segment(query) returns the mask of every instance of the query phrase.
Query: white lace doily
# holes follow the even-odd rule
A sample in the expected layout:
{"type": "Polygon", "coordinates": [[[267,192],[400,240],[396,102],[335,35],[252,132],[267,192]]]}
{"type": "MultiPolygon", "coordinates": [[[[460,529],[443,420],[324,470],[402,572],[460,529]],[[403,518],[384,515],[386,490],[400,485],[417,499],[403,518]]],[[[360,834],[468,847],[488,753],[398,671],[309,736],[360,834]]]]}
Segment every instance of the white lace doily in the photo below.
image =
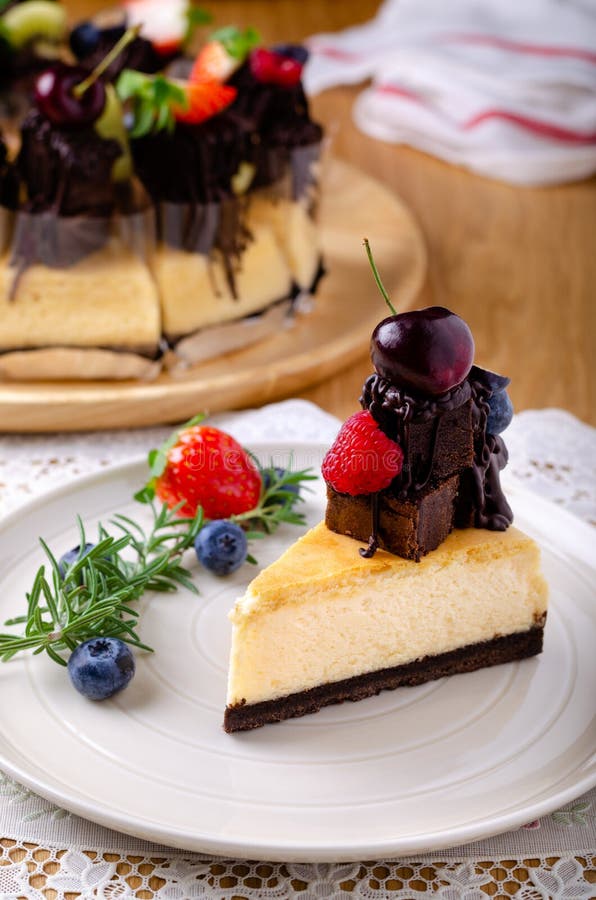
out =
{"type": "MultiPolygon", "coordinates": [[[[415,900],[432,895],[444,900],[485,900],[486,896],[513,897],[517,900],[585,900],[596,897],[596,789],[551,815],[506,835],[411,860],[329,865],[287,865],[192,856],[152,845],[89,823],[49,803],[0,773],[0,899],[63,900],[67,895],[110,900],[145,898],[184,900],[195,898],[301,898],[305,900],[348,898],[415,900]]],[[[509,473],[527,487],[596,525],[596,431],[562,410],[527,411],[516,416],[505,436],[510,452],[509,473]]],[[[0,516],[39,493],[116,463],[139,457],[169,434],[168,428],[118,432],[0,437],[0,516]]],[[[242,442],[263,440],[332,442],[340,422],[311,404],[294,400],[246,412],[216,416],[211,421],[231,431],[242,442]]]]}

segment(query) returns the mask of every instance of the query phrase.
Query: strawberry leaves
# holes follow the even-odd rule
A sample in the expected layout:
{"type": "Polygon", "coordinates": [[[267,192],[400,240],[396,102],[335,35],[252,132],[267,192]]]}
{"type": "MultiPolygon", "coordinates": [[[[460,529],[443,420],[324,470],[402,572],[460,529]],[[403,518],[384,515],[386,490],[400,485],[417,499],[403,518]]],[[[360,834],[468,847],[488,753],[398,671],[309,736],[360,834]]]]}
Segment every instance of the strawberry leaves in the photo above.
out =
{"type": "Polygon", "coordinates": [[[120,75],[115,88],[122,103],[128,101],[132,102],[133,126],[129,133],[132,138],[138,138],[150,133],[165,130],[169,132],[173,131],[176,122],[174,110],[188,107],[187,94],[182,86],[160,75],[148,75],[126,68],[120,75]]]}
{"type": "Polygon", "coordinates": [[[148,456],[148,464],[151,477],[147,483],[141,490],[134,494],[134,499],[141,503],[147,504],[151,503],[155,496],[155,487],[156,481],[163,473],[167,464],[167,456],[170,449],[177,443],[180,433],[185,430],[194,426],[201,424],[205,418],[205,413],[199,413],[184,423],[169,436],[160,447],[149,451],[148,456]]]}
{"type": "Polygon", "coordinates": [[[261,39],[260,33],[254,27],[249,27],[244,30],[239,29],[235,26],[227,26],[217,30],[210,36],[210,40],[215,41],[219,41],[223,46],[229,55],[240,62],[244,61],[252,49],[260,43],[261,39]]]}

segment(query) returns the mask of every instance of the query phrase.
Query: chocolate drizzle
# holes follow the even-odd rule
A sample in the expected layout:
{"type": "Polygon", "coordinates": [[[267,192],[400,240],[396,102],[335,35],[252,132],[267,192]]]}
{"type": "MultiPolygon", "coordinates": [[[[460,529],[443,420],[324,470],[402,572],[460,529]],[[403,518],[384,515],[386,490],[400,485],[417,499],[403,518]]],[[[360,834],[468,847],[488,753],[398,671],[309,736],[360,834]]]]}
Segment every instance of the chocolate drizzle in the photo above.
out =
{"type": "Polygon", "coordinates": [[[457,409],[469,401],[472,395],[471,386],[467,380],[450,391],[437,397],[426,397],[418,396],[393,384],[378,374],[373,374],[366,380],[360,400],[362,408],[368,409],[383,431],[389,438],[400,444],[404,457],[402,471],[390,488],[397,496],[404,497],[411,492],[420,490],[427,485],[432,477],[435,464],[440,424],[444,415],[457,409]],[[420,466],[413,458],[410,437],[410,427],[416,423],[432,423],[433,433],[430,453],[424,463],[424,470],[420,473],[420,466]]]}
{"type": "Polygon", "coordinates": [[[375,554],[378,548],[379,513],[379,492],[376,492],[371,495],[371,535],[367,547],[358,549],[360,554],[363,558],[372,558],[375,554]]]}
{"type": "Polygon", "coordinates": [[[457,521],[472,519],[474,527],[500,531],[506,530],[513,521],[513,513],[503,493],[500,483],[500,471],[505,468],[508,460],[508,453],[502,438],[498,435],[487,434],[486,425],[489,408],[488,400],[492,393],[481,368],[474,367],[469,377],[473,394],[474,460],[471,469],[462,475],[462,483],[457,521]]]}
{"type": "MultiPolygon", "coordinates": [[[[463,407],[470,407],[470,422],[473,438],[473,454],[468,460],[453,469],[460,472],[460,488],[456,505],[455,524],[459,527],[474,527],[502,531],[512,523],[513,515],[501,488],[499,472],[506,466],[508,454],[501,436],[486,433],[490,397],[495,389],[495,376],[474,365],[467,379],[450,391],[437,397],[422,397],[395,385],[378,374],[371,375],[365,383],[360,401],[363,408],[368,410],[385,434],[400,445],[404,455],[403,470],[384,493],[402,500],[413,499],[426,487],[441,483],[443,478],[452,473],[441,468],[442,430],[461,426],[461,422],[456,422],[449,417],[459,409],[463,420],[463,407]],[[413,448],[415,427],[425,424],[431,428],[423,450],[413,448]]],[[[379,494],[371,496],[372,529],[368,547],[359,552],[367,558],[373,556],[378,546],[379,494]]]]}

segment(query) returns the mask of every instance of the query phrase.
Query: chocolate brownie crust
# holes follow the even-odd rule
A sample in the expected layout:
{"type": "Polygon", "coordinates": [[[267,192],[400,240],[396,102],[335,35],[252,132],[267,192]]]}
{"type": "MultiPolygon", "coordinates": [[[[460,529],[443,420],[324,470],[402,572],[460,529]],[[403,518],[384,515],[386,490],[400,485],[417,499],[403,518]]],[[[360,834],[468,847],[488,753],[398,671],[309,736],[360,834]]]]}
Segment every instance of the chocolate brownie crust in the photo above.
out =
{"type": "MultiPolygon", "coordinates": [[[[437,548],[453,529],[455,504],[459,483],[459,476],[451,476],[437,485],[424,488],[414,496],[400,499],[389,491],[378,494],[378,523],[377,538],[379,547],[403,558],[419,561],[422,556],[437,548]]],[[[371,495],[352,496],[338,493],[328,486],[327,491],[326,525],[330,530],[367,543],[373,530],[373,519],[371,495]]]]}
{"type": "Polygon", "coordinates": [[[492,640],[471,645],[449,652],[424,658],[405,665],[384,669],[340,681],[322,685],[278,699],[247,705],[237,705],[225,708],[224,729],[229,733],[257,728],[263,725],[313,713],[325,706],[350,701],[357,701],[377,694],[384,690],[391,690],[404,686],[413,686],[444,677],[523,659],[542,652],[544,620],[528,631],[497,637],[492,640]]]}

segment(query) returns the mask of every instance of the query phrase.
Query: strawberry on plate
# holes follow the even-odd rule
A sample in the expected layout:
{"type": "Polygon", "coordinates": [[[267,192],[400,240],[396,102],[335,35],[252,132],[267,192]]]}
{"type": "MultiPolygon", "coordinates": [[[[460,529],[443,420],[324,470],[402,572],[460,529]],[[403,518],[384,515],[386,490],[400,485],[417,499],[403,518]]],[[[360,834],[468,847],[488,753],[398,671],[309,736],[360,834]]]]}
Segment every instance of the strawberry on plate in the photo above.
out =
{"type": "Polygon", "coordinates": [[[249,511],[258,505],[262,487],[262,481],[258,469],[248,454],[236,440],[226,433],[214,427],[205,425],[194,425],[180,430],[175,439],[175,443],[166,450],[164,470],[155,479],[154,485],[156,496],[171,508],[184,500],[179,513],[184,516],[194,516],[200,505],[208,519],[223,519],[249,511]]]}
{"type": "Polygon", "coordinates": [[[209,81],[185,82],[175,82],[183,88],[187,102],[186,106],[174,105],[173,110],[174,116],[177,121],[192,124],[197,124],[203,122],[224,109],[231,104],[237,95],[237,89],[231,86],[224,85],[214,80],[209,81]]]}

